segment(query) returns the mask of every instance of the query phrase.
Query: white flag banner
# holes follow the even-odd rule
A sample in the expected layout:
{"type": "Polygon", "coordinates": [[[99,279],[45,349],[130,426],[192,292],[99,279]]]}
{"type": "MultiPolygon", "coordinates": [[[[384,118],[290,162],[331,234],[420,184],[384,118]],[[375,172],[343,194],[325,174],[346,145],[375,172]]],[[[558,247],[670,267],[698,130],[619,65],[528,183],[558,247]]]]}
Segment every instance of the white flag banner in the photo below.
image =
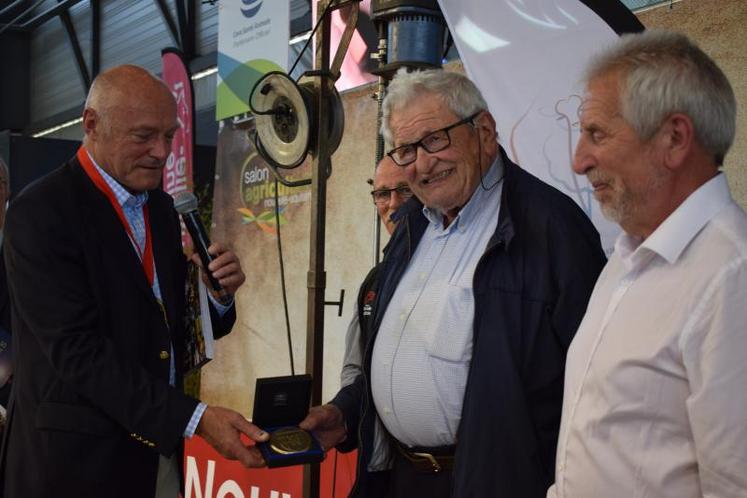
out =
{"type": "Polygon", "coordinates": [[[500,140],[512,160],[533,174],[572,197],[591,218],[601,235],[605,252],[610,253],[620,228],[603,218],[586,178],[574,174],[571,168],[573,153],[579,135],[578,118],[583,86],[580,81],[584,67],[596,51],[615,40],[622,32],[641,31],[643,27],[634,15],[617,0],[584,1],[578,0],[438,0],[468,75],[480,88],[496,121],[500,140]]]}

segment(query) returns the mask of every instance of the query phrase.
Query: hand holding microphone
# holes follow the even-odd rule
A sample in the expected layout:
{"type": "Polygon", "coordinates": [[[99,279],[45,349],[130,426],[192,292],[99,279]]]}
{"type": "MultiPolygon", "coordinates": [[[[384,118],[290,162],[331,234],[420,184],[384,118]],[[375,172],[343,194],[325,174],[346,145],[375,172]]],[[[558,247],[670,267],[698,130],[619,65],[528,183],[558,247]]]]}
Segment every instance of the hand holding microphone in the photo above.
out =
{"type": "Polygon", "coordinates": [[[224,303],[230,299],[245,279],[238,257],[232,252],[226,249],[219,243],[211,243],[197,209],[197,199],[193,193],[184,191],[174,197],[175,208],[182,218],[192,239],[196,255],[193,255],[193,261],[200,262],[208,281],[207,285],[212,288],[214,294],[218,300],[224,303]]]}

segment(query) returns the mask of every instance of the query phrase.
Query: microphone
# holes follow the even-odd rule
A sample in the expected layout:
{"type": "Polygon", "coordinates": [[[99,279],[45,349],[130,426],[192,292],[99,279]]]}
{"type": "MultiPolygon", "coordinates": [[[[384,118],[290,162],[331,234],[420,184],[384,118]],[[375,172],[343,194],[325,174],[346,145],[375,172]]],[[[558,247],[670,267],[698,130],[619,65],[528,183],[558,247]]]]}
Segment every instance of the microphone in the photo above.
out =
{"type": "Polygon", "coordinates": [[[192,239],[195,251],[198,253],[211,286],[214,290],[220,296],[219,301],[224,302],[230,298],[217,280],[213,276],[208,268],[209,263],[213,261],[214,257],[207,251],[211,243],[198,212],[198,201],[195,195],[191,192],[187,191],[183,191],[174,196],[174,206],[176,210],[181,216],[184,223],[192,239]]]}

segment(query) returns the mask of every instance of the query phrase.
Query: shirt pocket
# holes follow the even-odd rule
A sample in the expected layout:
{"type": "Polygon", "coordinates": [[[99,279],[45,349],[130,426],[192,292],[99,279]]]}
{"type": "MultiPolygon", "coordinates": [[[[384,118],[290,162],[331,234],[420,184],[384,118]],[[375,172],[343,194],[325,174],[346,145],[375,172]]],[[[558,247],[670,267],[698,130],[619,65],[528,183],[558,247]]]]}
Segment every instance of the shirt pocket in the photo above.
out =
{"type": "Polygon", "coordinates": [[[449,283],[446,287],[445,294],[440,306],[431,313],[431,326],[426,332],[424,336],[426,351],[429,356],[450,362],[461,363],[467,362],[471,359],[474,315],[474,295],[471,285],[467,286],[460,283],[449,283]]]}

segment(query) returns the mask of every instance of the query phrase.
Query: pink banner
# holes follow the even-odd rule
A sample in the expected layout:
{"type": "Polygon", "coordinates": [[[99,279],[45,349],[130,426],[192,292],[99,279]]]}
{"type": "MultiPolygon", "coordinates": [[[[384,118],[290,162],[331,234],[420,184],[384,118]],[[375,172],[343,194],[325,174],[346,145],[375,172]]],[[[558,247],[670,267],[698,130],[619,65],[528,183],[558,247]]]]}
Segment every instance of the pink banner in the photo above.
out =
{"type": "MultiPolygon", "coordinates": [[[[340,77],[335,83],[336,90],[341,91],[376,81],[376,76],[370,73],[378,64],[371,59],[371,54],[378,51],[378,40],[376,30],[370,17],[370,6],[371,0],[360,0],[358,23],[340,69],[340,77]]],[[[340,10],[334,10],[331,15],[330,40],[330,59],[333,59],[337,51],[341,37],[347,25],[347,19],[340,10]]],[[[312,3],[312,19],[317,19],[317,1],[312,3]]],[[[317,56],[312,49],[312,57],[317,56]]]]}
{"type": "MultiPolygon", "coordinates": [[[[163,173],[163,190],[173,196],[180,192],[193,190],[193,179],[194,115],[194,105],[192,85],[189,71],[184,62],[181,52],[173,48],[167,48],[162,51],[162,77],[176,99],[177,107],[177,118],[180,126],[175,135],[172,144],[172,151],[168,158],[163,173]]],[[[191,250],[191,240],[182,226],[182,241],[185,252],[191,250]]]]}

